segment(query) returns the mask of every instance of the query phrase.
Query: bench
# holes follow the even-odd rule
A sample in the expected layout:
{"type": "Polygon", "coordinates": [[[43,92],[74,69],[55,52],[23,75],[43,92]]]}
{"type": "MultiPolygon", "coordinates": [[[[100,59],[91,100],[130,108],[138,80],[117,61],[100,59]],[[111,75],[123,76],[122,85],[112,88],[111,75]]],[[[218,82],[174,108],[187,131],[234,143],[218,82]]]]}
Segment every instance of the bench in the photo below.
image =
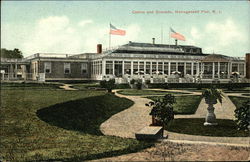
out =
{"type": "Polygon", "coordinates": [[[147,126],[145,127],[138,132],[136,133],[135,134],[136,139],[141,140],[156,140],[163,137],[163,128],[160,126],[147,126]]]}

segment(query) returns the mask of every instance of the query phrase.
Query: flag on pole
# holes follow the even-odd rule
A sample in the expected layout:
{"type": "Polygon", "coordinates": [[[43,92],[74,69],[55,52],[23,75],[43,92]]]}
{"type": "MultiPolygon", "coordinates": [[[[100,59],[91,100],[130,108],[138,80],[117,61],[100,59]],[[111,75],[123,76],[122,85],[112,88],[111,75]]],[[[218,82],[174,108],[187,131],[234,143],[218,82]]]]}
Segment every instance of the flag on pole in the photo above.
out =
{"type": "Polygon", "coordinates": [[[119,35],[123,36],[126,35],[126,31],[124,30],[119,29],[114,26],[110,23],[110,34],[115,35],[119,35]]]}
{"type": "Polygon", "coordinates": [[[186,40],[184,36],[179,33],[175,32],[170,26],[170,31],[172,32],[171,37],[176,39],[179,40],[185,41],[186,40]]]}

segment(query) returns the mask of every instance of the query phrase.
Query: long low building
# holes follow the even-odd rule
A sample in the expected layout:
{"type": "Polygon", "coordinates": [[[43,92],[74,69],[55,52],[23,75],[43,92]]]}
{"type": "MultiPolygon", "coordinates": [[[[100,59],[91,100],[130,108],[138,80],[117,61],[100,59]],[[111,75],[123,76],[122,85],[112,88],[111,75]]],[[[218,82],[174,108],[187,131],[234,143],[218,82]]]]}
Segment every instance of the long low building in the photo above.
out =
{"type": "Polygon", "coordinates": [[[231,57],[220,54],[207,54],[203,53],[201,48],[195,46],[155,44],[153,40],[153,43],[139,43],[133,42],[104,51],[102,51],[102,44],[97,44],[97,53],[86,53],[73,55],[69,54],[60,54],[38,53],[20,60],[4,59],[1,60],[1,80],[13,80],[18,79],[48,81],[77,80],[107,80],[113,78],[115,79],[117,83],[125,83],[129,82],[133,79],[137,80],[139,79],[143,82],[150,81],[151,83],[174,82],[184,83],[185,82],[228,82],[232,81],[243,82],[247,72],[246,65],[247,62],[244,57],[231,57]]]}

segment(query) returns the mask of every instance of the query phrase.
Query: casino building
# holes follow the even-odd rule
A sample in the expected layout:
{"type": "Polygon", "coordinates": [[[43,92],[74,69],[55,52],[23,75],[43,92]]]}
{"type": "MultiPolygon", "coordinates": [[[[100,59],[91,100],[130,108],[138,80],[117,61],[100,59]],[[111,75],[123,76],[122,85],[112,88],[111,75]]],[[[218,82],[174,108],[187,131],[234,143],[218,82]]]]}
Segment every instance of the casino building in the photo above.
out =
{"type": "MultiPolygon", "coordinates": [[[[97,53],[84,53],[75,55],[63,54],[38,53],[23,59],[1,59],[1,80],[27,80],[50,81],[75,80],[108,80],[112,78],[116,79],[116,83],[127,83],[134,79],[139,79],[143,82],[149,81],[152,83],[157,83],[172,82],[176,83],[199,82],[228,82],[232,81],[241,82],[245,82],[247,70],[246,65],[247,62],[244,57],[231,57],[220,54],[206,54],[202,52],[202,48],[194,46],[182,45],[177,45],[155,44],[154,38],[152,43],[141,43],[133,42],[104,51],[102,49],[102,44],[97,44],[97,53]]],[[[249,54],[246,54],[246,58],[249,58],[249,54]]]]}

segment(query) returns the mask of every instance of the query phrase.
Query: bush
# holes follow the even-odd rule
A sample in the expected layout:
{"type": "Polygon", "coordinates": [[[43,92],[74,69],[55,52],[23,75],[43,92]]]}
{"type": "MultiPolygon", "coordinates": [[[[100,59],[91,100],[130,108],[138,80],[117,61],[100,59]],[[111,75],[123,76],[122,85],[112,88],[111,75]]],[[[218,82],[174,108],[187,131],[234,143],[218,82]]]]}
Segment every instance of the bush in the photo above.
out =
{"type": "Polygon", "coordinates": [[[166,94],[163,98],[158,98],[154,101],[150,101],[146,106],[152,107],[152,109],[150,113],[150,115],[154,116],[163,123],[163,128],[165,129],[167,124],[174,119],[174,115],[173,104],[176,103],[176,100],[174,95],[170,94],[166,94]]]}
{"type": "Polygon", "coordinates": [[[244,102],[241,107],[237,108],[236,107],[235,114],[236,120],[235,120],[238,127],[238,130],[243,130],[247,131],[248,129],[248,127],[250,123],[250,102],[249,100],[245,102],[244,102]]]}
{"type": "Polygon", "coordinates": [[[134,84],[135,83],[135,79],[132,79],[130,82],[130,84],[134,84]]]}
{"type": "Polygon", "coordinates": [[[109,81],[104,80],[100,81],[100,84],[101,88],[106,88],[108,92],[112,92],[112,89],[116,88],[115,87],[115,80],[114,79],[110,79],[109,81]]]}
{"type": "Polygon", "coordinates": [[[139,80],[136,84],[136,88],[139,90],[143,89],[142,88],[142,84],[139,80]]]}

